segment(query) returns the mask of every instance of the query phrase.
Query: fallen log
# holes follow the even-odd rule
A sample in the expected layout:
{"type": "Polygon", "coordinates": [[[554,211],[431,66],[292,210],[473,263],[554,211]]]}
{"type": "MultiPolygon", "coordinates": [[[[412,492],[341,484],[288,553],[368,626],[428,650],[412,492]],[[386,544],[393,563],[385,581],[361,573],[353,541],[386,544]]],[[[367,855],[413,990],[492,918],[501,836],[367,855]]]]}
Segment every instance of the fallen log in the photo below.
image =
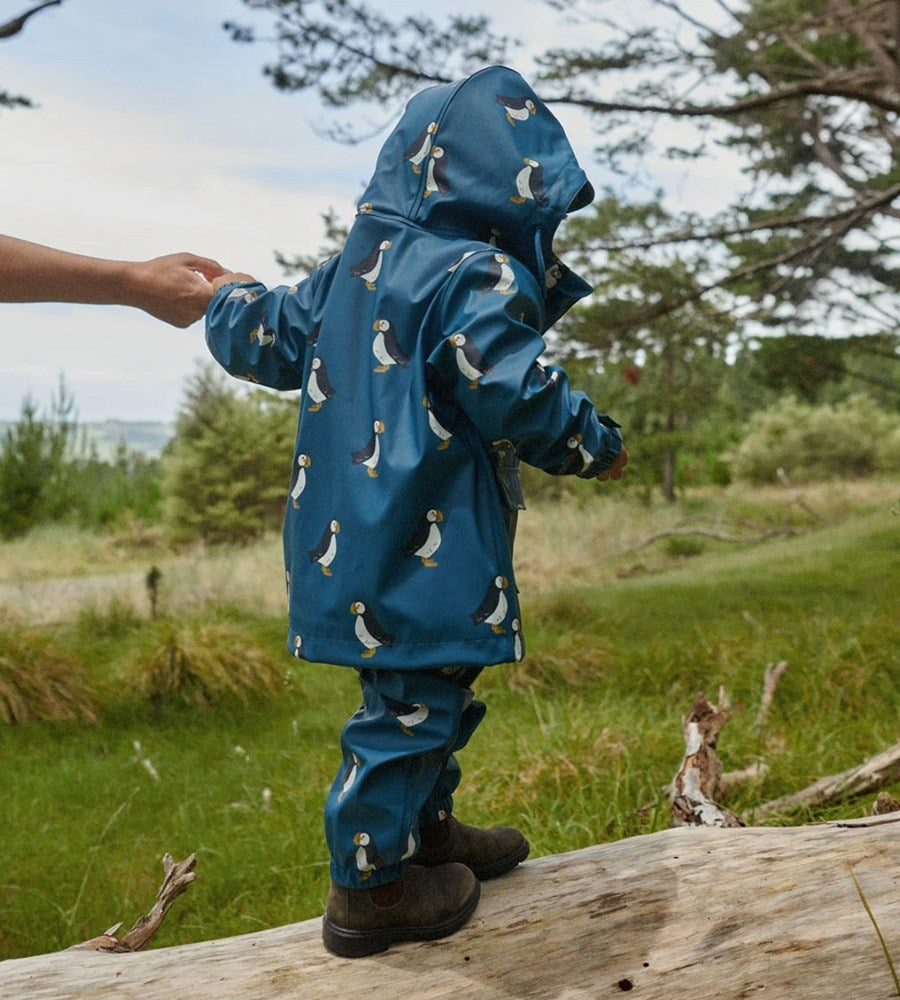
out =
{"type": "Polygon", "coordinates": [[[891,968],[862,900],[866,901],[896,964],[900,954],[900,893],[896,892],[900,857],[900,813],[859,820],[791,828],[678,828],[527,862],[514,872],[484,885],[481,904],[470,924],[444,941],[400,945],[370,959],[340,960],[322,950],[319,919],[238,937],[130,954],[68,951],[0,963],[0,996],[5,1000],[251,1000],[371,1000],[410,994],[420,1000],[562,1000],[598,1000],[632,992],[643,1000],[710,1000],[758,996],[770,1000],[894,996],[891,968]]]}

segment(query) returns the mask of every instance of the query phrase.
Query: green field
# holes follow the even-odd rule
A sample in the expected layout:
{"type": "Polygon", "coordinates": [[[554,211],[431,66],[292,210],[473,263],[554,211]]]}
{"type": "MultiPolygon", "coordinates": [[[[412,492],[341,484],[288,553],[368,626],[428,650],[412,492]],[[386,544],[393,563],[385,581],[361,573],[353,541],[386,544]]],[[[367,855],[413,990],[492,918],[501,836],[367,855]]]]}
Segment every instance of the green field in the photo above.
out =
{"type": "MultiPolygon", "coordinates": [[[[695,495],[675,507],[648,509],[620,500],[570,501],[525,512],[518,549],[529,655],[522,664],[490,669],[478,684],[490,714],[463,755],[464,779],[456,802],[459,818],[475,823],[512,822],[521,826],[538,856],[665,828],[669,816],[663,790],[684,752],[680,721],[701,689],[714,701],[723,685],[734,708],[718,745],[726,770],[763,758],[770,769],[762,781],[744,785],[727,804],[738,812],[851,766],[900,739],[900,680],[896,602],[900,545],[900,506],[896,484],[807,493],[814,516],[781,493],[695,495]],[[652,532],[687,524],[754,536],[771,527],[794,527],[801,533],[746,545],[672,536],[638,547],[652,532]],[[790,662],[767,725],[760,733],[753,728],[765,664],[782,659],[790,662]]],[[[339,729],[359,702],[353,671],[282,660],[283,615],[218,592],[204,606],[179,615],[228,625],[287,672],[287,685],[269,702],[222,701],[212,707],[149,703],[138,682],[137,663],[160,636],[154,625],[122,603],[86,609],[52,626],[7,625],[6,634],[43,637],[85,668],[100,708],[100,720],[0,724],[0,786],[3,802],[0,847],[0,959],[65,948],[123,919],[126,928],[151,905],[161,877],[160,855],[196,852],[198,880],[172,910],[154,944],[167,945],[237,934],[318,916],[329,884],[320,809],[337,765],[339,729]]],[[[281,586],[275,543],[267,542],[263,571],[281,586]]],[[[872,797],[814,815],[860,815],[872,797]]],[[[136,554],[127,568],[145,565],[136,554]]]]}

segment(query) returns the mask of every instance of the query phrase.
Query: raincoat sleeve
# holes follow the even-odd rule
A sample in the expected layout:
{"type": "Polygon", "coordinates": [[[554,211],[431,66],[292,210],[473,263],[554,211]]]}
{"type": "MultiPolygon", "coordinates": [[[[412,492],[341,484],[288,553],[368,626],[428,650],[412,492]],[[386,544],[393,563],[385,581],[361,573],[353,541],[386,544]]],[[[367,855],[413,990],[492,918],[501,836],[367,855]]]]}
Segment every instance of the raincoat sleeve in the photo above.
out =
{"type": "Polygon", "coordinates": [[[294,286],[280,286],[268,290],[262,283],[242,283],[223,286],[213,297],[206,314],[206,342],[213,356],[232,376],[280,390],[301,389],[305,350],[311,326],[312,289],[310,278],[294,286]]]}
{"type": "Polygon", "coordinates": [[[552,474],[573,474],[586,478],[595,477],[611,465],[621,450],[622,441],[616,421],[597,411],[586,394],[570,389],[566,371],[556,366],[543,366],[538,359],[546,347],[539,330],[541,321],[537,282],[521,264],[514,267],[515,285],[506,295],[490,288],[488,255],[479,255],[459,268],[444,293],[440,318],[441,335],[430,349],[428,361],[437,386],[453,397],[473,423],[486,444],[505,439],[512,442],[521,460],[552,474]]]}

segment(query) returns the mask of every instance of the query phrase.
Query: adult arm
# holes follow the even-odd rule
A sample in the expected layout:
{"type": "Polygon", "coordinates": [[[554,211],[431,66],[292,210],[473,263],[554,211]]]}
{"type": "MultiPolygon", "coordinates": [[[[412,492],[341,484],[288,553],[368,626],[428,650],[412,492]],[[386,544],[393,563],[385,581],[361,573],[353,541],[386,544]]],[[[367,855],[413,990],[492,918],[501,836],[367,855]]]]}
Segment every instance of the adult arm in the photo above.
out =
{"type": "Polygon", "coordinates": [[[64,251],[0,234],[0,302],[65,302],[95,304],[118,304],[136,307],[174,326],[186,327],[202,316],[212,296],[210,281],[225,271],[216,261],[189,253],[175,253],[143,261],[126,261],[98,258],[64,251]]]}

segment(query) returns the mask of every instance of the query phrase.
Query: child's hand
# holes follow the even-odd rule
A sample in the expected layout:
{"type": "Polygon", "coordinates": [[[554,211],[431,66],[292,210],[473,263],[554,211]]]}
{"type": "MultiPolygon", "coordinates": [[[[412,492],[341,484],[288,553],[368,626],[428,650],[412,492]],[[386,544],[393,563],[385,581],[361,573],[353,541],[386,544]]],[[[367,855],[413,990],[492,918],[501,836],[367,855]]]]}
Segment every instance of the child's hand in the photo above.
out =
{"type": "Polygon", "coordinates": [[[619,480],[622,476],[623,470],[628,460],[627,451],[623,443],[620,452],[610,467],[596,477],[599,480],[604,481],[608,479],[619,480]]]}
{"type": "Polygon", "coordinates": [[[249,282],[256,282],[257,279],[245,273],[233,272],[227,272],[216,277],[212,281],[212,292],[215,293],[222,287],[229,284],[249,282]]]}

